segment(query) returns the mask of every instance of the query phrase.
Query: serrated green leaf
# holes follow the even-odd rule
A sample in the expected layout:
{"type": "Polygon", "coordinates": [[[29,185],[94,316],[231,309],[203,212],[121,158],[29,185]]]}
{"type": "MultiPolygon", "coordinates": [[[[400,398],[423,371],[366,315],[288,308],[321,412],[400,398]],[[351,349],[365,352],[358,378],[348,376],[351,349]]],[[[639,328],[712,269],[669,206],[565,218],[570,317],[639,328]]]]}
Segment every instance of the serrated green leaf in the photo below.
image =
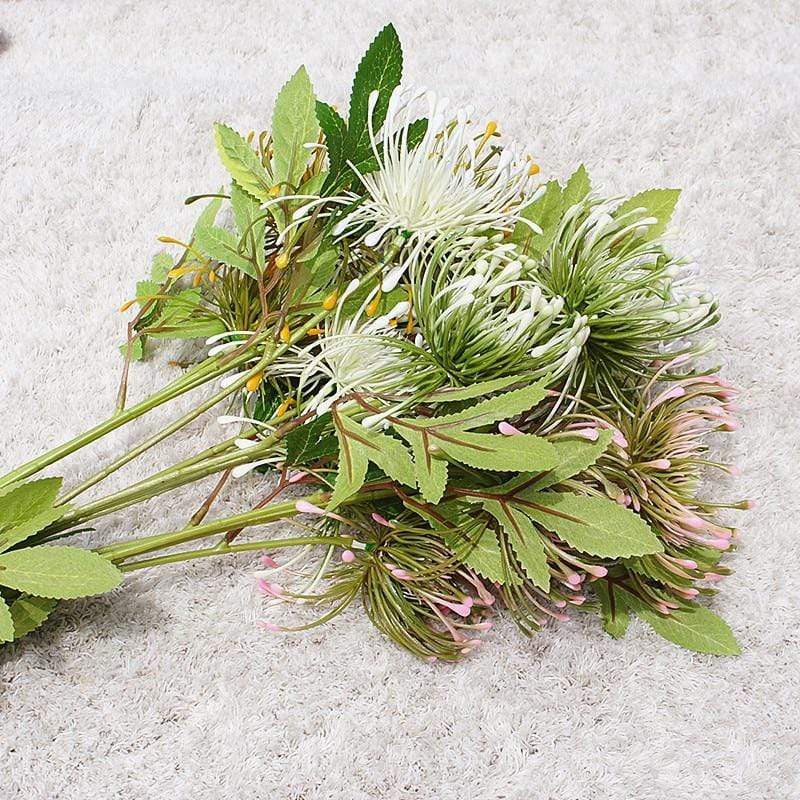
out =
{"type": "Polygon", "coordinates": [[[94,552],[73,547],[34,546],[0,554],[0,584],[24,592],[42,597],[68,599],[99,594],[110,590],[121,582],[122,573],[108,561],[94,552]]]}
{"type": "Polygon", "coordinates": [[[517,576],[510,576],[505,566],[496,533],[487,524],[471,533],[468,538],[458,531],[445,532],[445,541],[455,556],[485,579],[492,582],[501,584],[512,583],[519,584],[522,580],[517,576]]]}
{"type": "Polygon", "coordinates": [[[661,235],[665,230],[670,221],[680,195],[680,189],[651,189],[638,194],[623,202],[615,211],[615,216],[619,216],[638,209],[642,209],[641,217],[654,217],[659,221],[648,227],[642,239],[649,240],[661,235]]]}
{"type": "Polygon", "coordinates": [[[19,639],[36,629],[47,619],[58,603],[57,599],[23,595],[16,599],[12,604],[10,609],[14,627],[14,638],[19,639]]]}
{"type": "Polygon", "coordinates": [[[213,318],[189,320],[178,323],[173,327],[168,330],[156,331],[150,332],[149,336],[156,339],[175,339],[179,340],[194,339],[200,338],[205,339],[223,332],[226,330],[225,324],[220,320],[213,318]]]}
{"type": "Polygon", "coordinates": [[[592,584],[601,605],[601,617],[604,630],[615,639],[622,638],[627,631],[630,620],[630,615],[625,597],[627,593],[615,588],[613,583],[605,580],[599,580],[592,584]]]}
{"type": "Polygon", "coordinates": [[[565,211],[586,197],[591,190],[591,185],[589,177],[584,165],[580,165],[578,168],[568,180],[563,192],[562,209],[565,211]]]}
{"type": "Polygon", "coordinates": [[[459,402],[491,394],[509,387],[526,379],[525,376],[516,375],[473,384],[463,387],[444,388],[430,393],[425,397],[425,401],[438,403],[451,402],[459,402]]]}
{"type": "Polygon", "coordinates": [[[436,457],[429,451],[430,442],[427,432],[405,427],[396,426],[396,431],[411,445],[414,461],[415,477],[423,498],[430,503],[437,503],[441,500],[446,487],[448,470],[447,463],[444,459],[436,457]]]}
{"type": "Polygon", "coordinates": [[[316,103],[312,86],[305,67],[301,67],[283,87],[277,96],[273,114],[272,131],[274,150],[272,162],[273,179],[276,184],[287,183],[291,188],[283,194],[294,193],[306,168],[309,152],[303,145],[317,141],[319,130],[315,109],[316,103]]]}
{"type": "Polygon", "coordinates": [[[725,621],[704,606],[697,605],[689,609],[675,609],[668,615],[661,615],[630,593],[626,598],[636,615],[648,624],[654,631],[667,640],[692,651],[716,655],[740,655],[741,649],[732,631],[725,621]]]}
{"type": "Polygon", "coordinates": [[[607,498],[576,495],[571,493],[541,492],[526,490],[515,498],[527,515],[579,551],[593,555],[610,558],[632,556],[663,551],[661,543],[645,521],[632,511],[607,498]]]}
{"type": "Polygon", "coordinates": [[[367,121],[369,96],[374,90],[380,94],[372,115],[373,128],[376,132],[385,120],[391,93],[401,83],[403,63],[402,48],[395,29],[390,23],[376,36],[359,64],[352,87],[345,147],[348,159],[356,163],[369,156],[370,150],[369,131],[367,121]]]}
{"type": "Polygon", "coordinates": [[[544,438],[529,434],[510,436],[460,431],[449,431],[445,434],[435,431],[429,431],[431,440],[437,446],[451,459],[475,468],[496,471],[540,471],[552,468],[556,463],[553,446],[544,438]]]}
{"type": "Polygon", "coordinates": [[[67,508],[62,506],[57,508],[53,506],[61,487],[62,479],[57,476],[18,484],[0,496],[0,553],[19,543],[63,516],[67,508]]]}
{"type": "Polygon", "coordinates": [[[573,438],[550,440],[556,452],[557,466],[547,472],[531,484],[531,488],[536,489],[546,488],[573,476],[592,465],[606,449],[612,438],[613,434],[610,430],[600,431],[597,441],[592,442],[577,437],[573,438]]]}
{"type": "Polygon", "coordinates": [[[7,642],[13,641],[14,637],[14,625],[12,616],[9,608],[4,599],[0,596],[0,641],[7,642]]]}
{"type": "Polygon", "coordinates": [[[161,252],[154,255],[151,264],[151,280],[160,286],[167,278],[168,273],[174,266],[174,262],[172,256],[166,252],[161,252]]]}
{"type": "Polygon", "coordinates": [[[341,415],[334,415],[334,424],[339,445],[338,458],[338,470],[332,494],[328,504],[328,509],[335,509],[342,502],[359,490],[365,481],[368,464],[368,458],[364,446],[360,447],[357,439],[344,433],[342,429],[342,419],[341,415]]]}
{"type": "Polygon", "coordinates": [[[512,234],[511,241],[523,247],[526,253],[541,255],[548,249],[556,234],[561,220],[564,208],[562,189],[556,180],[547,183],[545,192],[540,199],[523,209],[521,216],[538,226],[543,230],[541,234],[537,233],[528,225],[522,222],[517,223],[512,234]]]}
{"type": "MultiPolygon", "coordinates": [[[[216,220],[222,201],[222,197],[215,197],[210,200],[198,217],[193,230],[192,236],[192,240],[196,239],[198,233],[202,230],[212,227],[216,220]]],[[[222,194],[223,188],[221,186],[217,193],[222,194]]]]}
{"type": "MultiPolygon", "coordinates": [[[[220,123],[214,125],[215,141],[222,163],[239,186],[259,200],[265,202],[270,199],[269,191],[272,184],[257,154],[244,138],[233,129],[220,123]]],[[[202,231],[198,230],[197,235],[202,231]]]]}
{"type": "Polygon", "coordinates": [[[425,419],[414,420],[414,424],[420,427],[442,431],[450,429],[467,430],[485,426],[501,420],[512,418],[535,407],[546,396],[546,381],[539,382],[489,398],[463,411],[453,414],[425,419]]]}
{"type": "MultiPolygon", "coordinates": [[[[231,185],[231,205],[240,240],[244,237],[244,246],[251,256],[251,258],[255,258],[259,271],[263,271],[265,264],[265,234],[266,218],[257,200],[235,183],[231,185]]],[[[252,263],[248,262],[249,272],[252,276],[252,263]]]]}
{"type": "Polygon", "coordinates": [[[329,171],[326,182],[326,188],[336,186],[344,167],[345,141],[347,127],[345,122],[335,109],[323,102],[317,101],[315,108],[318,122],[324,134],[328,157],[329,171]]]}
{"type": "Polygon", "coordinates": [[[495,500],[484,500],[482,504],[484,509],[496,519],[507,535],[513,551],[529,579],[543,591],[548,592],[550,585],[550,574],[544,544],[538,531],[529,518],[522,511],[508,503],[495,500]]]}
{"type": "Polygon", "coordinates": [[[338,450],[338,440],[332,429],[332,420],[330,412],[327,412],[293,429],[284,439],[287,453],[286,464],[293,466],[307,466],[315,463],[322,459],[335,455],[338,450]]]}
{"type": "Polygon", "coordinates": [[[238,237],[229,231],[215,226],[211,226],[198,231],[195,241],[201,252],[210,258],[238,269],[251,277],[256,278],[257,274],[251,261],[241,254],[238,249],[238,237]]]}
{"type": "Polygon", "coordinates": [[[395,438],[371,429],[366,428],[348,417],[341,415],[336,415],[337,425],[340,435],[344,435],[351,439],[355,447],[363,448],[369,461],[375,464],[382,469],[384,473],[399,483],[415,489],[416,485],[413,461],[410,454],[404,444],[395,438]]]}

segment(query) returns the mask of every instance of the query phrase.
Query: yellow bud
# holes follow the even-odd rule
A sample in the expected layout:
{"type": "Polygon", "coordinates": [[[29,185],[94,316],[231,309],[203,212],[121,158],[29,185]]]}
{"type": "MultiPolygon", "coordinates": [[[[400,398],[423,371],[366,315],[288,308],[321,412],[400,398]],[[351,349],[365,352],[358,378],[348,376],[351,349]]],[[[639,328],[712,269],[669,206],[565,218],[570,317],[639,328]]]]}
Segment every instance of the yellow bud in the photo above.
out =
{"type": "Polygon", "coordinates": [[[279,406],[276,410],[276,416],[281,417],[285,414],[290,407],[295,404],[295,400],[291,397],[287,397],[279,406]]]}
{"type": "Polygon", "coordinates": [[[538,164],[532,162],[529,168],[528,173],[530,176],[534,176],[540,172],[540,168],[538,164]]]}
{"type": "Polygon", "coordinates": [[[289,343],[291,339],[291,331],[288,324],[284,324],[279,334],[281,341],[285,343],[289,343]]]}
{"type": "Polygon", "coordinates": [[[366,315],[369,317],[373,317],[377,313],[381,299],[382,295],[380,289],[376,295],[373,299],[368,305],[366,309],[366,315]]]}
{"type": "Polygon", "coordinates": [[[275,261],[275,265],[277,269],[281,270],[286,268],[289,262],[289,256],[287,252],[282,252],[276,257],[275,261]]]}
{"type": "Polygon", "coordinates": [[[335,307],[338,300],[338,291],[334,291],[325,298],[322,305],[325,310],[331,310],[335,307]]]}
{"type": "Polygon", "coordinates": [[[203,277],[201,272],[197,272],[194,276],[192,282],[193,287],[198,287],[202,282],[202,277],[203,277]]]}
{"type": "Polygon", "coordinates": [[[246,140],[248,144],[252,144],[252,142],[255,136],[255,133],[252,129],[248,134],[246,138],[246,140]]]}
{"type": "Polygon", "coordinates": [[[263,372],[260,372],[248,379],[245,386],[248,392],[253,392],[257,391],[263,381],[264,376],[263,372]]]}
{"type": "Polygon", "coordinates": [[[323,330],[317,327],[313,327],[308,330],[308,335],[313,336],[318,336],[322,334],[323,330]]]}
{"type": "Polygon", "coordinates": [[[269,196],[274,198],[279,196],[281,192],[281,185],[276,184],[268,192],[269,196]]]}
{"type": "Polygon", "coordinates": [[[210,270],[208,277],[210,283],[214,283],[219,278],[214,270],[210,270]]]}
{"type": "Polygon", "coordinates": [[[488,121],[486,128],[485,135],[487,138],[492,136],[496,132],[498,127],[496,121],[488,121]]]}
{"type": "Polygon", "coordinates": [[[138,300],[134,299],[123,304],[119,309],[120,312],[124,312],[130,309],[137,301],[138,300]]]}

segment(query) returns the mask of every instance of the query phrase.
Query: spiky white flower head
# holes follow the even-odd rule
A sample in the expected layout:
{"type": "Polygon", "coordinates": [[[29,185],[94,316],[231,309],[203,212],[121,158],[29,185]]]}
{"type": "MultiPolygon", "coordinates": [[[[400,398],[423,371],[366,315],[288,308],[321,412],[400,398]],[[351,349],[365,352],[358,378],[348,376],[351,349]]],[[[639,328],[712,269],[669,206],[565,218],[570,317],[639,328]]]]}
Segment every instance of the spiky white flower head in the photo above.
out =
{"type": "Polygon", "coordinates": [[[297,378],[299,394],[308,397],[303,409],[323,414],[342,396],[355,392],[371,395],[389,395],[411,392],[423,386],[434,388],[442,381],[422,350],[403,338],[410,307],[407,301],[399,302],[382,315],[372,318],[365,316],[365,310],[373,295],[368,295],[361,308],[351,315],[343,312],[341,302],[334,316],[326,321],[323,335],[316,341],[302,348],[294,348],[272,366],[271,372],[276,375],[297,378]]]}
{"type": "MultiPolygon", "coordinates": [[[[369,97],[368,117],[370,144],[378,169],[361,175],[356,165],[350,164],[362,179],[367,197],[335,227],[336,236],[355,234],[369,247],[377,247],[387,233],[400,231],[408,240],[398,263],[391,265],[383,279],[383,291],[391,291],[424,245],[434,237],[459,233],[467,235],[489,230],[511,230],[520,219],[522,210],[541,195],[533,186],[534,178],[528,162],[518,159],[512,146],[497,147],[491,143],[496,123],[479,124],[472,121],[470,108],[450,112],[446,101],[427,91],[408,92],[396,89],[390,98],[386,120],[380,131],[374,131],[371,118],[379,95],[375,92],[369,97]],[[423,135],[416,142],[424,117],[428,120],[423,135]]],[[[360,195],[348,195],[351,201],[359,201],[360,195]]]]}
{"type": "Polygon", "coordinates": [[[534,263],[510,243],[503,243],[501,234],[488,237],[459,238],[454,242],[439,240],[426,253],[424,267],[414,266],[412,273],[416,317],[425,345],[453,379],[463,383],[518,373],[537,378],[549,374],[553,379],[564,373],[575,360],[588,335],[585,316],[565,314],[563,298],[547,295],[533,277],[534,263]]]}

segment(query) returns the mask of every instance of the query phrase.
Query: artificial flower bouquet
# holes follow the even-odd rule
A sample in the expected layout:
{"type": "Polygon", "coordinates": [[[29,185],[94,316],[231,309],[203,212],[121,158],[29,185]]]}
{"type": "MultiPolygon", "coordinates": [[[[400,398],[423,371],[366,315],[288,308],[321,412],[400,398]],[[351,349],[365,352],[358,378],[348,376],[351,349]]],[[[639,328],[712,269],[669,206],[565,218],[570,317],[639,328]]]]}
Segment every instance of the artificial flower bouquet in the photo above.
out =
{"type": "Polygon", "coordinates": [[[229,185],[186,200],[205,204],[188,238],[160,237],[170,248],[154,257],[150,276],[137,285],[123,351],[124,365],[115,411],[109,420],[0,477],[0,640],[15,641],[41,625],[59,602],[112,590],[131,571],[247,551],[260,557],[256,584],[265,597],[265,630],[298,631],[327,621],[358,599],[374,625],[410,653],[432,660],[455,661],[479,645],[495,614],[506,614],[528,635],[574,611],[597,614],[609,635],[622,637],[633,614],[671,641],[700,652],[734,655],[739,648],[728,626],[701,603],[731,570],[720,562],[737,533],[719,512],[749,505],[706,500],[700,485],[708,469],[735,475],[736,469],[709,456],[707,436],[736,428],[733,388],[704,363],[712,346],[700,334],[718,321],[717,302],[696,282],[696,268],[674,253],[665,233],[679,192],[657,188],[626,199],[598,194],[582,166],[565,183],[540,181],[538,164],[505,141],[496,123],[481,121],[470,108],[452,109],[432,92],[400,89],[403,50],[391,24],[378,34],[357,68],[346,116],[317,98],[302,67],[276,97],[271,131],[242,135],[222,124],[215,125],[215,144],[231,179],[229,185]],[[95,529],[101,518],[212,475],[219,478],[183,529],[80,548],[63,540],[95,529]],[[79,483],[37,475],[66,456],[201,386],[195,407],[79,483]],[[220,442],[123,489],[81,503],[77,500],[118,469],[213,408],[219,413],[220,442]],[[146,358],[158,339],[199,339],[209,349],[168,385],[132,406],[127,401],[130,363],[146,358]],[[213,519],[213,503],[233,480],[252,486],[252,508],[238,515],[213,519]],[[292,536],[253,535],[251,528],[292,520],[292,536]],[[294,604],[290,618],[276,606],[294,604]]]}

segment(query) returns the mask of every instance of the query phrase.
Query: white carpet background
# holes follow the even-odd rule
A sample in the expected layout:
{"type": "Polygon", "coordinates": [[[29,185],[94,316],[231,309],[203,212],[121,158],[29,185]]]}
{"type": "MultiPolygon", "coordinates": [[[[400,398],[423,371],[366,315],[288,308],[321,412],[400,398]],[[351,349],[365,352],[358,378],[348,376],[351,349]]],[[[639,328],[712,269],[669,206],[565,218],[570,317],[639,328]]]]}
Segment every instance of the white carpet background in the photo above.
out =
{"type": "MultiPolygon", "coordinates": [[[[760,508],[740,520],[746,532],[732,561],[737,571],[713,606],[729,620],[745,650],[737,660],[682,653],[638,624],[618,643],[580,618],[526,641],[508,624],[499,624],[481,651],[457,668],[417,663],[374,632],[359,611],[305,637],[269,637],[251,623],[258,608],[244,558],[140,574],[111,596],[65,606],[46,630],[0,656],[0,796],[5,800],[206,798],[507,800],[649,799],[784,800],[798,797],[800,592],[797,522],[800,279],[798,273],[800,38],[796,2],[477,2],[135,2],[0,2],[0,466],[7,467],[91,425],[113,406],[124,318],[115,311],[147,269],[157,235],[186,233],[196,212],[181,201],[224,180],[209,131],[216,119],[246,130],[268,124],[274,94],[300,62],[306,63],[320,97],[343,104],[357,59],[380,26],[394,20],[406,49],[406,78],[496,113],[504,132],[530,142],[546,176],[564,176],[582,160],[610,194],[664,185],[684,187],[678,220],[685,248],[699,259],[725,313],[718,337],[727,375],[743,389],[744,428],[730,448],[746,477],[719,490],[757,499],[760,508]]],[[[103,527],[110,534],[153,533],[184,521],[202,496],[198,490],[171,495],[103,527]]],[[[134,396],[141,396],[174,374],[169,345],[133,373],[134,396]]],[[[218,434],[199,425],[175,438],[174,449],[187,454],[218,434]]],[[[113,450],[105,444],[69,462],[82,475],[113,450]]],[[[163,449],[128,469],[125,478],[139,477],[168,460],[163,449]]],[[[115,443],[135,443],[153,423],[121,434],[115,443]]],[[[227,509],[242,508],[242,491],[224,501],[227,509]]]]}

